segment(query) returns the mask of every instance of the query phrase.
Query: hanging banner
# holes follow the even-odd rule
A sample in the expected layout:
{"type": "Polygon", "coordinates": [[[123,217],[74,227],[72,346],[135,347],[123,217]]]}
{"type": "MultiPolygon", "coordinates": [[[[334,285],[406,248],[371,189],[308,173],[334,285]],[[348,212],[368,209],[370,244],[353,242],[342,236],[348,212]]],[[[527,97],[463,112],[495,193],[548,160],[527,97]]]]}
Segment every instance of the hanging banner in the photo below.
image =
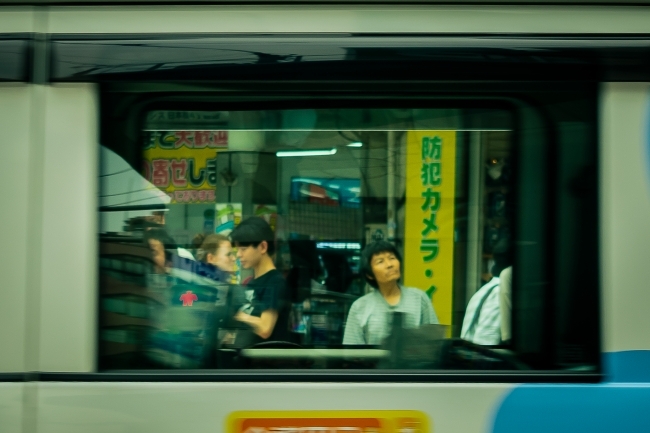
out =
{"type": "Polygon", "coordinates": [[[395,411],[385,410],[363,411],[263,411],[237,412],[231,413],[226,422],[226,433],[270,433],[274,432],[295,433],[313,433],[317,432],[330,433],[430,433],[428,417],[423,412],[406,410],[395,411]]]}
{"type": "Polygon", "coordinates": [[[404,285],[411,287],[416,287],[426,291],[432,302],[441,324],[451,325],[452,309],[455,201],[456,131],[408,131],[406,139],[406,200],[404,262],[404,285]]]}
{"type": "Polygon", "coordinates": [[[226,149],[228,145],[228,131],[154,131],[149,133],[148,142],[143,152],[144,162],[143,172],[145,178],[154,185],[169,195],[172,203],[209,203],[215,201],[217,180],[216,165],[216,154],[219,149],[226,149]]]}

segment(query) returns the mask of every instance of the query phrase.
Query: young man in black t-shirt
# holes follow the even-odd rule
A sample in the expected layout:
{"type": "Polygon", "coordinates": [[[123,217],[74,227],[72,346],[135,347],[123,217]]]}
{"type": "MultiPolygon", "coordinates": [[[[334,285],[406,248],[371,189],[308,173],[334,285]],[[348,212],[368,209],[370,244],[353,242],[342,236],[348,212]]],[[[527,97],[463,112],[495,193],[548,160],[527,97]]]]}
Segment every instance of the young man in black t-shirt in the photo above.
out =
{"type": "Polygon", "coordinates": [[[231,233],[231,238],[237,249],[237,255],[243,268],[254,270],[254,279],[247,284],[247,291],[249,303],[234,318],[249,325],[255,333],[264,340],[273,341],[289,341],[288,321],[289,317],[289,306],[287,290],[283,276],[275,267],[272,257],[275,251],[274,233],[269,225],[264,219],[257,217],[251,217],[241,222],[239,226],[231,233]]]}

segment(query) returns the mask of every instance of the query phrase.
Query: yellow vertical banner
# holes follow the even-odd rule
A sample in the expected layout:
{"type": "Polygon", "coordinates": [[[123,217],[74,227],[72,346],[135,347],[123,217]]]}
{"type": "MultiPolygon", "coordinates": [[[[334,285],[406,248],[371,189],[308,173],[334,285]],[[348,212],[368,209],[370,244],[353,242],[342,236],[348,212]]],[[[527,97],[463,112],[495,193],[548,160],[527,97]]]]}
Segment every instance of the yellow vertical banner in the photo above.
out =
{"type": "Polygon", "coordinates": [[[456,131],[408,131],[406,138],[406,198],[404,260],[404,285],[425,290],[431,299],[441,324],[451,325],[452,307],[455,207],[456,135],[456,131]]]}

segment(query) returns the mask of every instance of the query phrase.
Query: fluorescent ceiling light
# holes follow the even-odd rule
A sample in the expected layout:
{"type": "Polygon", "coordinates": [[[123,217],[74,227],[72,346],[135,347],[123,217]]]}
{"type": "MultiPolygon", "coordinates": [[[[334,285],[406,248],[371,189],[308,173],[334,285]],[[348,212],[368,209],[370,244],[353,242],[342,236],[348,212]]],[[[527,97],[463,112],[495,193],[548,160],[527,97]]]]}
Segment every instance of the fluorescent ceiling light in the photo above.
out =
{"type": "Polygon", "coordinates": [[[311,150],[302,150],[280,151],[276,152],[276,156],[279,157],[308,156],[322,156],[333,155],[337,153],[336,147],[331,149],[311,150]]]}
{"type": "Polygon", "coordinates": [[[362,142],[354,142],[349,144],[348,143],[347,147],[353,147],[358,148],[363,146],[362,142]]]}
{"type": "Polygon", "coordinates": [[[329,248],[340,249],[361,249],[361,244],[352,242],[353,243],[339,242],[320,242],[315,245],[319,249],[329,248]]]}

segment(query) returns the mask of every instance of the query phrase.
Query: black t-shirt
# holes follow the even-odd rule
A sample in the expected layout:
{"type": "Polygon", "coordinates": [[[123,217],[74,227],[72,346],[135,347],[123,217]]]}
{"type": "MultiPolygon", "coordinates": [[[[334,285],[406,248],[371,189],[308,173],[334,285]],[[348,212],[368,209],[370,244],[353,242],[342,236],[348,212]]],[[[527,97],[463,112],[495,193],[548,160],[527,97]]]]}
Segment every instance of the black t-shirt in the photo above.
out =
{"type": "Polygon", "coordinates": [[[248,313],[253,316],[260,317],[263,312],[269,310],[275,310],[278,314],[277,320],[271,335],[266,341],[290,341],[289,322],[289,311],[290,307],[286,285],[285,281],[282,275],[278,270],[274,269],[250,281],[246,287],[250,295],[250,305],[248,313]]]}

